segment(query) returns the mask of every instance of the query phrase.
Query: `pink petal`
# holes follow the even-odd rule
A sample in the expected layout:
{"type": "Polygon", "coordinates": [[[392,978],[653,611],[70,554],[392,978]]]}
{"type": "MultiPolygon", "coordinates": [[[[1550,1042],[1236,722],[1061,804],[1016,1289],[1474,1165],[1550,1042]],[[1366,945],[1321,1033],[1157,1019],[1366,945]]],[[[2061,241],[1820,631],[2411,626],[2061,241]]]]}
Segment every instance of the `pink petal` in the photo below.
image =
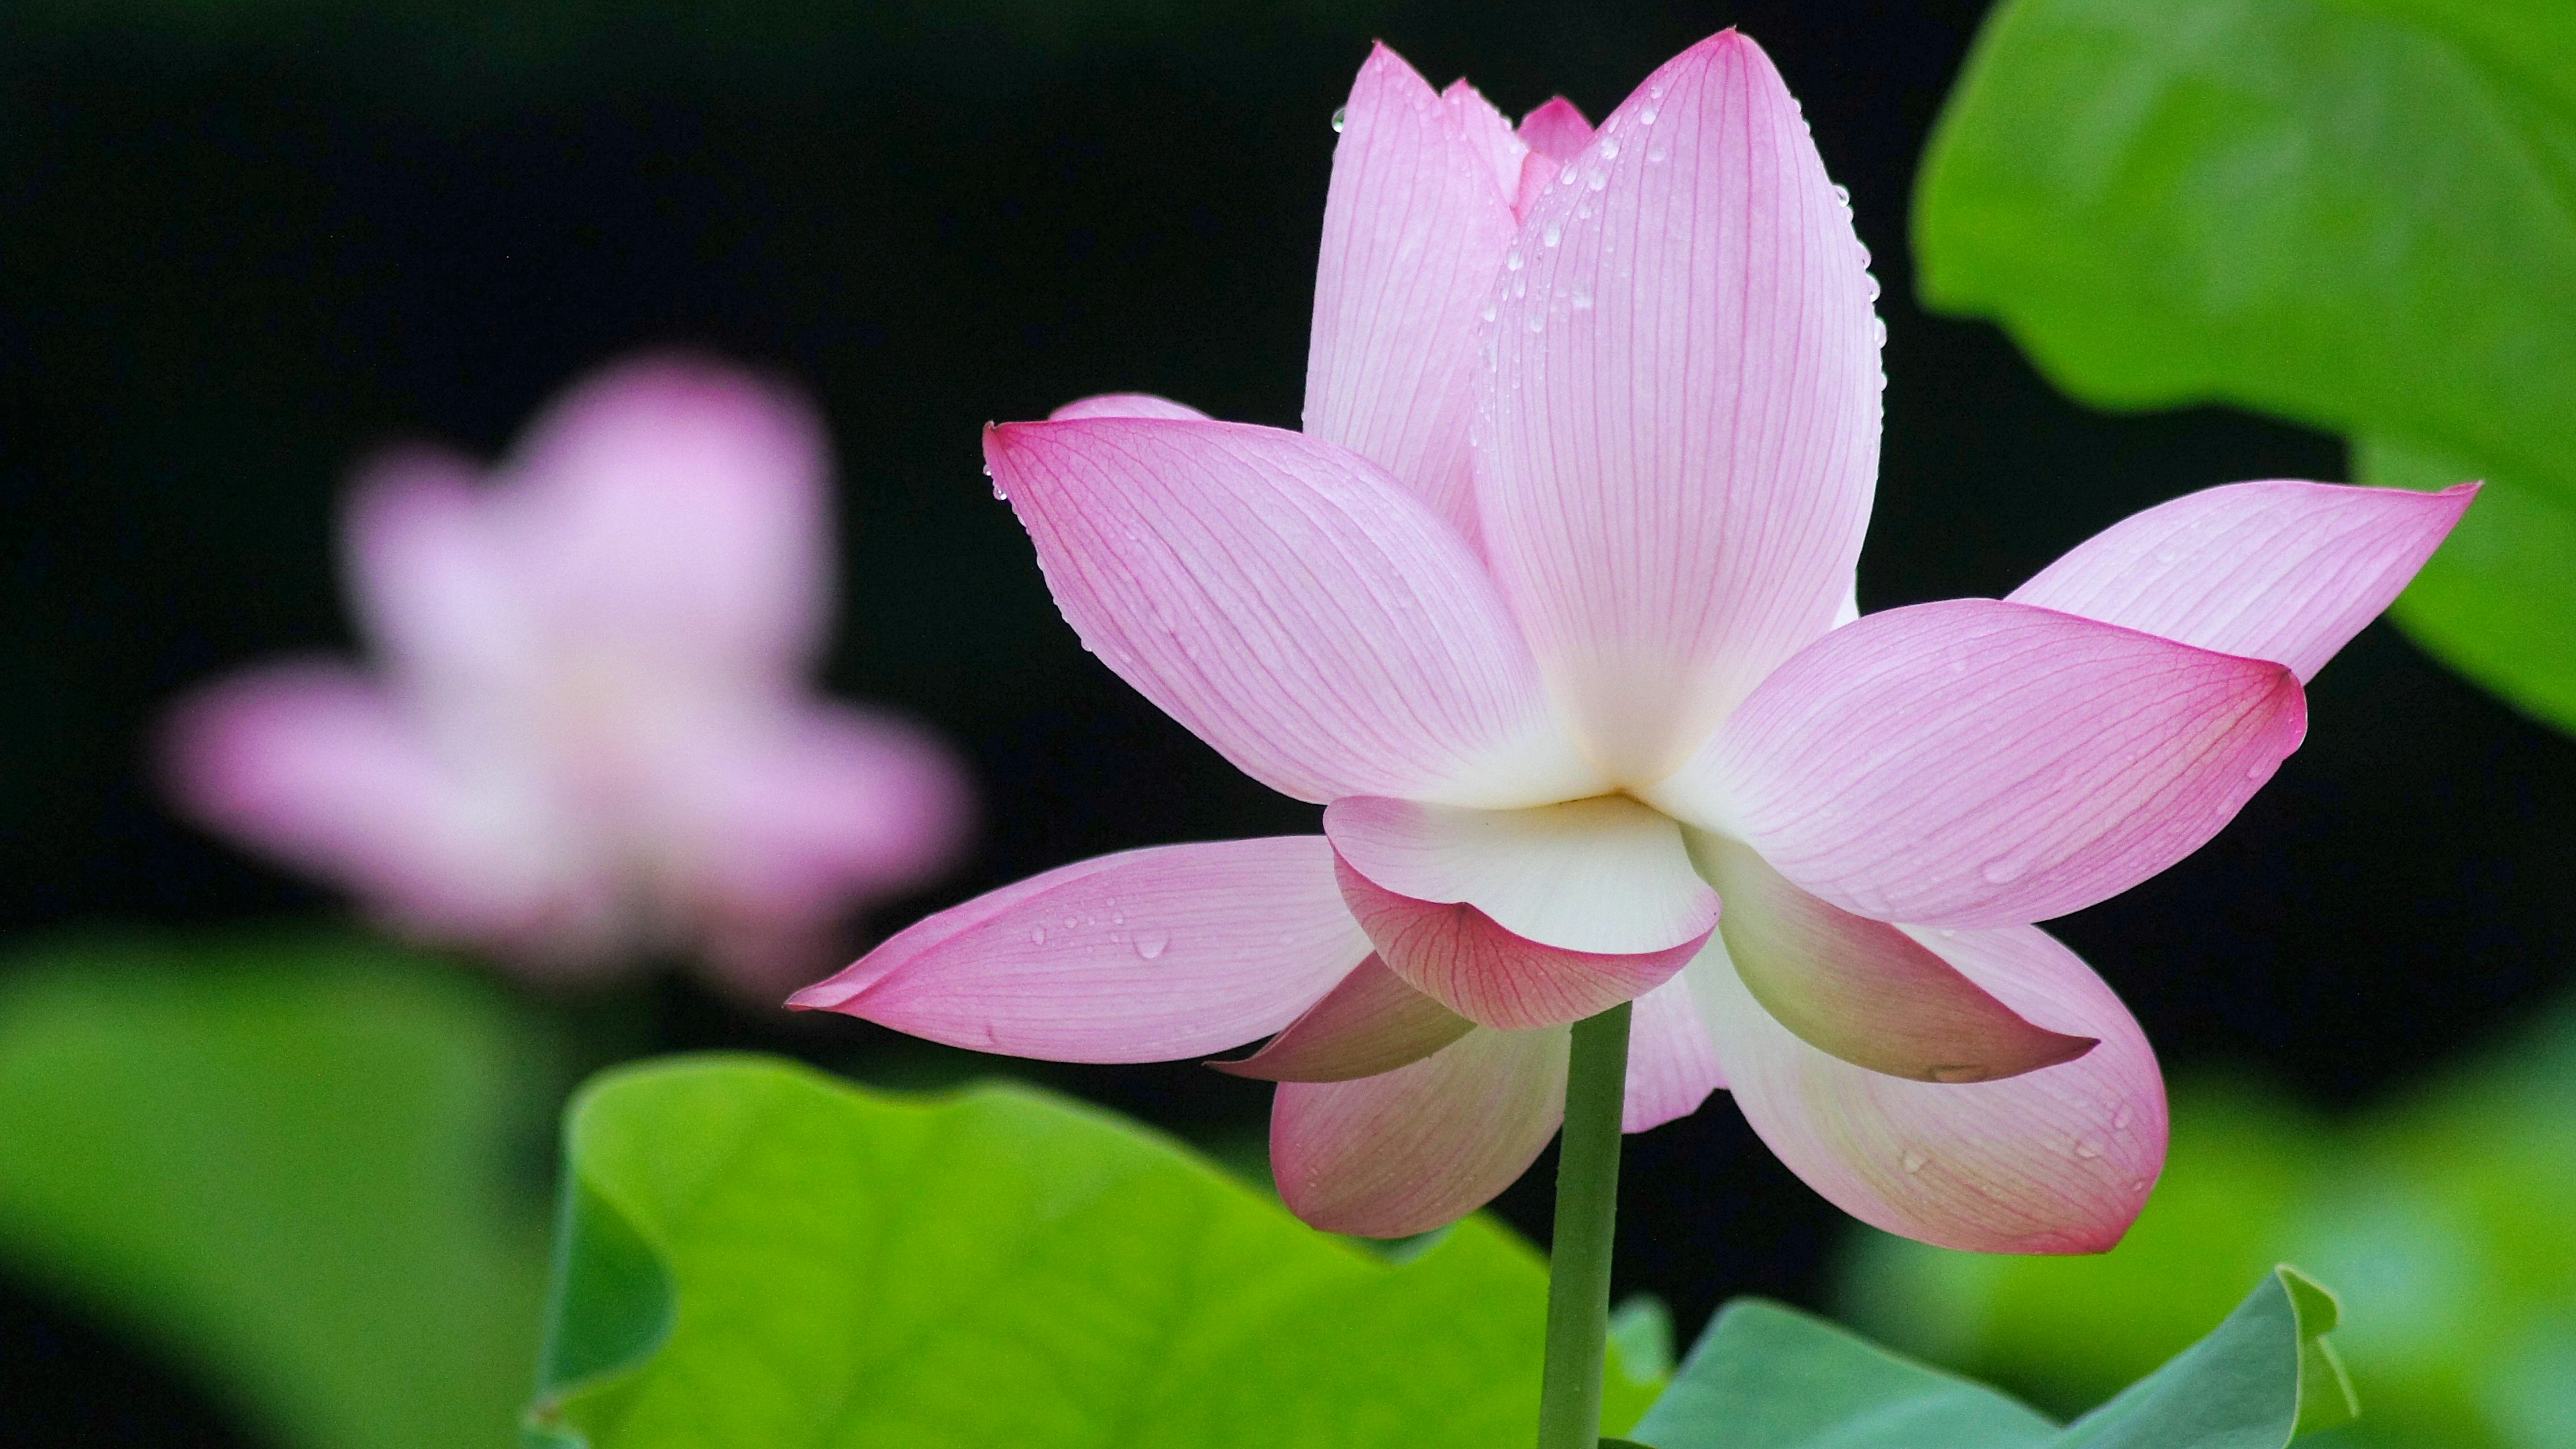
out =
{"type": "Polygon", "coordinates": [[[419,688],[431,691],[523,690],[544,668],[538,620],[508,534],[508,523],[473,463],[438,450],[406,447],[378,456],[360,471],[343,520],[344,570],[359,623],[389,664],[419,688]]]}
{"type": "Polygon", "coordinates": [[[986,432],[987,460],[1030,533],[1055,598],[1086,645],[1126,680],[1251,776],[1293,797],[1319,802],[1354,794],[1394,795],[1484,806],[1517,806],[1598,793],[1598,775],[1564,735],[1510,615],[1463,540],[1371,463],[1329,444],[1278,430],[1231,424],[1105,418],[1002,426],[986,432]]]}
{"type": "Polygon", "coordinates": [[[1623,1132],[1642,1132],[1695,1112],[1712,1092],[1726,1086],[1711,1037],[1693,997],[1686,969],[1634,1001],[1623,1113],[1623,1132]]]}
{"type": "Polygon", "coordinates": [[[1508,200],[1516,188],[1528,146],[1516,133],[1511,121],[1462,77],[1441,91],[1442,104],[1451,110],[1465,136],[1488,166],[1497,194],[1508,200]]]}
{"type": "Polygon", "coordinates": [[[940,738],[917,726],[884,714],[828,705],[781,712],[776,720],[730,730],[681,777],[660,780],[662,791],[685,801],[674,847],[687,853],[691,888],[710,894],[728,918],[768,921],[789,928],[827,925],[855,904],[919,887],[948,865],[964,843],[972,801],[962,765],[940,738]]]}
{"type": "Polygon", "coordinates": [[[1537,944],[1587,952],[1617,954],[1663,951],[1700,941],[1719,916],[1719,895],[1697,874],[1676,822],[1623,796],[1599,797],[1512,811],[1481,810],[1378,797],[1345,797],[1326,808],[1325,831],[1343,862],[1383,889],[1427,904],[1471,904],[1502,928],[1537,944]]]}
{"type": "Polygon", "coordinates": [[[730,674],[798,668],[819,643],[833,593],[827,447],[818,418],[784,387],[712,364],[657,357],[596,373],[545,412],[504,470],[510,540],[519,551],[517,570],[553,628],[593,646],[612,640],[654,658],[730,674]]]}
{"type": "Polygon", "coordinates": [[[791,996],[790,1007],[843,1012],[949,1045],[1044,1060],[1130,1062],[1186,1058],[1234,1046],[1282,1028],[1351,972],[1370,949],[1333,889],[1329,846],[1319,837],[1279,837],[1145,849],[1079,861],[919,921],[837,976],[791,996]]]}
{"type": "Polygon", "coordinates": [[[2434,493],[2289,481],[2261,481],[2207,489],[2133,515],[2078,546],[2015,591],[2009,599],[2141,630],[2218,652],[2267,659],[2289,666],[2304,683],[2399,594],[2469,506],[2478,485],[2464,484],[2434,493]]]}
{"type": "Polygon", "coordinates": [[[2107,1251],[2134,1220],[2163,1164],[2168,1126],[2161,1077],[2145,1038],[2112,992],[2073,954],[2035,927],[1914,932],[1923,943],[2030,1020],[2069,1034],[2099,1038],[2101,1044],[2083,1058],[2002,1081],[1955,1085],[1913,1081],[1868,1071],[1810,1047],[1762,1011],[1716,944],[1687,973],[1715,1036],[1736,1103],[1776,1155],[1825,1197],[1855,1216],[1885,1230],[1951,1248],[1980,1252],[2075,1253],[2107,1251]]]}
{"type": "Polygon", "coordinates": [[[1532,152],[1539,153],[1560,164],[1577,157],[1589,146],[1595,130],[1574,104],[1560,94],[1527,113],[1519,124],[1518,135],[1532,152]]]}
{"type": "Polygon", "coordinates": [[[1417,494],[1465,537],[1474,527],[1467,439],[1476,326],[1514,225],[1509,193],[1497,172],[1494,149],[1520,144],[1479,96],[1444,102],[1397,54],[1380,44],[1362,67],[1345,109],[1326,202],[1303,415],[1306,432],[1368,457],[1417,494]]]}
{"type": "Polygon", "coordinates": [[[1055,409],[1049,416],[1050,421],[1106,417],[1134,417],[1208,421],[1209,416],[1197,409],[1157,395],[1141,393],[1109,393],[1082,398],[1055,409]]]}
{"type": "Polygon", "coordinates": [[[1491,365],[1481,376],[1477,508],[1490,559],[1543,665],[1594,755],[1621,785],[1644,786],[1670,773],[1775,665],[1827,629],[1851,579],[1873,493],[1880,416],[1878,354],[1865,257],[1786,87],[1758,47],[1729,30],[1659,68],[1532,204],[1495,296],[1491,365]]]}
{"type": "Polygon", "coordinates": [[[1406,982],[1478,1024],[1508,1031],[1569,1023],[1639,996],[1672,977],[1695,953],[1714,927],[1668,949],[1631,953],[1598,953],[1547,946],[1515,934],[1472,905],[1426,902],[1385,890],[1345,864],[1336,862],[1344,899],[1388,967],[1406,982]]]}
{"type": "Polygon", "coordinates": [[[1992,926],[2050,918],[2108,898],[2167,868],[2215,835],[2298,745],[2305,730],[2304,694],[2290,670],[2044,609],[1984,600],[1954,600],[1882,612],[1833,631],[1772,675],[1685,773],[1651,793],[1664,808],[1747,841],[1787,879],[1841,908],[1880,920],[1992,926]]]}
{"type": "Polygon", "coordinates": [[[2097,1043],[2091,1038],[2052,1032],[2024,1019],[1898,927],[1840,910],[1786,881],[1748,846],[1706,833],[1695,838],[1695,856],[1728,903],[1720,931],[1742,983],[1773,1019],[1819,1050],[1874,1071],[1917,1080],[1956,1083],[2006,1078],[2080,1057],[2097,1043]]]}
{"type": "Polygon", "coordinates": [[[1209,1066],[1235,1075],[1274,1081],[1343,1081],[1382,1074],[1424,1058],[1474,1029],[1473,1024],[1406,984],[1373,955],[1253,1056],[1235,1061],[1210,1061],[1209,1066]]]}
{"type": "Polygon", "coordinates": [[[573,938],[605,934],[613,900],[606,863],[555,809],[532,771],[509,771],[501,760],[473,772],[454,769],[388,697],[353,671],[330,665],[287,665],[251,672],[194,695],[175,709],[164,731],[164,768],[176,800],[192,819],[302,870],[342,885],[409,930],[488,945],[539,947],[551,934],[563,957],[582,955],[573,938]]]}
{"type": "Polygon", "coordinates": [[[1484,1205],[1527,1170],[1561,1123],[1569,1034],[1560,1027],[1530,1032],[1472,1031],[1435,1055],[1385,1074],[1347,1082],[1282,1084],[1273,1099],[1271,1151],[1275,1180],[1288,1208],[1319,1229],[1367,1237],[1402,1237],[1446,1225],[1484,1205]]]}

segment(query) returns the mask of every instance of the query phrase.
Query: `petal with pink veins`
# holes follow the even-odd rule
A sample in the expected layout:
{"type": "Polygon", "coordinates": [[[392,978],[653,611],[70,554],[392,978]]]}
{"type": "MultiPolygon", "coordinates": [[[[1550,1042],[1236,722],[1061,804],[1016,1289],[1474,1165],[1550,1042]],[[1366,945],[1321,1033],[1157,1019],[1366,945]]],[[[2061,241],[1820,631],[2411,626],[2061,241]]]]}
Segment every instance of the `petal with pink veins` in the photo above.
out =
{"type": "Polygon", "coordinates": [[[1532,152],[1542,154],[1560,165],[1579,156],[1593,139],[1594,128],[1571,101],[1561,95],[1552,98],[1529,112],[1518,125],[1517,134],[1532,152]]]}
{"type": "Polygon", "coordinates": [[[2000,1081],[1953,1085],[1914,1081],[1866,1070],[1819,1051],[1771,1018],[1746,989],[1717,942],[1686,973],[1716,1039],[1732,1093],[1750,1123],[1778,1157],[1821,1195],[1873,1226],[1940,1246],[1987,1253],[2090,1253],[2112,1248],[2136,1217],[2164,1163],[2168,1122],[2161,1078],[2146,1039],[2119,1000],[2074,954],[2033,926],[1912,932],[1925,945],[2026,1018],[2067,1035],[2097,1037],[2101,1044],[2080,1059],[2000,1081]]]}
{"type": "Polygon", "coordinates": [[[2023,1018],[1895,925],[1851,914],[1795,887],[1740,841],[1694,832],[1693,856],[1727,901],[1720,932],[1742,984],[1775,1020],[1821,1051],[1870,1070],[1916,1080],[1955,1083],[2002,1079],[2077,1058],[2096,1045],[2093,1039],[2050,1031],[2023,1018]]]}
{"type": "Polygon", "coordinates": [[[1323,1230],[1367,1237],[1401,1237],[1441,1227],[1482,1206],[1525,1173],[1561,1124],[1570,1032],[1558,1027],[1528,1032],[1472,1031],[1437,1053],[1393,1072],[1346,1082],[1281,1084],[1274,1097],[1271,1137],[1272,1168],[1282,1199],[1302,1220],[1323,1230]]]}
{"type": "Polygon", "coordinates": [[[577,387],[540,417],[500,474],[518,573],[543,626],[595,648],[613,645],[670,667],[755,676],[799,669],[819,645],[833,594],[828,448],[818,418],[791,392],[729,368],[677,359],[648,359],[607,370],[577,387]]]}
{"type": "Polygon", "coordinates": [[[1188,1058],[1231,1047],[1281,1029],[1348,975],[1370,949],[1334,889],[1329,845],[1319,837],[1299,836],[1148,848],[1063,866],[927,918],[890,939],[846,970],[789,998],[791,1008],[839,1011],[945,1044],[1042,1060],[1134,1062],[1188,1058]]]}
{"type": "Polygon", "coordinates": [[[1464,537],[1475,532],[1467,432],[1474,402],[1471,375],[1479,316],[1516,225],[1495,150],[1520,148],[1503,119],[1470,90],[1445,100],[1392,51],[1380,44],[1362,67],[1345,108],[1326,200],[1303,413],[1305,432],[1368,457],[1426,502],[1464,537]]]}
{"type": "Polygon", "coordinates": [[[1133,417],[1199,421],[1210,421],[1209,415],[1195,408],[1155,394],[1137,393],[1108,393],[1085,397],[1059,407],[1048,416],[1050,421],[1108,417],[1133,417]]]}
{"type": "Polygon", "coordinates": [[[1644,1131],[1695,1112],[1712,1092],[1726,1085],[1709,1031],[1694,1000],[1686,969],[1633,1002],[1622,1128],[1629,1133],[1644,1131]]]}
{"type": "Polygon", "coordinates": [[[1337,859],[1337,870],[1345,901],[1387,966],[1407,983],[1480,1025],[1506,1030],[1521,1030],[1576,1021],[1648,992],[1682,968],[1714,930],[1714,925],[1671,948],[1630,953],[1587,952],[1540,944],[1506,929],[1473,904],[1426,902],[1389,891],[1337,859]]]}
{"type": "Polygon", "coordinates": [[[1442,103],[1454,114],[1462,131],[1489,169],[1498,195],[1508,201],[1516,188],[1523,161],[1529,148],[1508,119],[1468,81],[1460,77],[1440,92],[1442,103]]]}
{"type": "Polygon", "coordinates": [[[1672,819],[1623,796],[1600,797],[1503,812],[1378,797],[1345,797],[1326,808],[1324,828],[1342,861],[1383,889],[1428,905],[1473,905],[1500,927],[1537,944],[1593,953],[1633,954],[1695,944],[1719,918],[1719,896],[1695,869],[1680,828],[1672,819]]]}
{"type": "Polygon", "coordinates": [[[2108,898],[2162,871],[2216,835],[2303,739],[2305,696],[2290,669],[2040,608],[1987,600],[1951,600],[1876,613],[1829,633],[1770,677],[1685,770],[1645,794],[1662,809],[1750,843],[1782,876],[1842,909],[1877,919],[1940,925],[2000,925],[2052,918],[2108,898]]]}
{"type": "Polygon", "coordinates": [[[1474,1029],[1474,1024],[1402,982],[1374,954],[1255,1054],[1239,1060],[1210,1062],[1209,1066],[1234,1075],[1273,1081],[1343,1081],[1382,1074],[1429,1056],[1474,1029]]]}
{"type": "Polygon", "coordinates": [[[2210,488],[2134,514],[2079,545],[2013,592],[2008,599],[2137,629],[2214,651],[2277,661],[2306,681],[2400,593],[2470,505],[2478,485],[2464,484],[2433,493],[2274,479],[2210,488]]]}
{"type": "Polygon", "coordinates": [[[1753,42],[1729,30],[1669,61],[1619,107],[1533,202],[1503,267],[1481,385],[1476,507],[1489,559],[1582,738],[1618,784],[1640,786],[1668,775],[1773,668],[1829,627],[1851,579],[1873,495],[1880,417],[1878,345],[1864,254],[1786,86],[1753,42]]]}
{"type": "Polygon", "coordinates": [[[1348,795],[1389,795],[1487,807],[1522,806],[1599,792],[1599,775],[1566,735],[1507,609],[1465,542],[1374,464],[1330,444],[1279,430],[1227,423],[1101,418],[998,426],[985,435],[990,468],[1029,531],[1055,599],[1087,647],[1147,697],[1256,779],[1294,797],[1319,803],[1348,795]]]}

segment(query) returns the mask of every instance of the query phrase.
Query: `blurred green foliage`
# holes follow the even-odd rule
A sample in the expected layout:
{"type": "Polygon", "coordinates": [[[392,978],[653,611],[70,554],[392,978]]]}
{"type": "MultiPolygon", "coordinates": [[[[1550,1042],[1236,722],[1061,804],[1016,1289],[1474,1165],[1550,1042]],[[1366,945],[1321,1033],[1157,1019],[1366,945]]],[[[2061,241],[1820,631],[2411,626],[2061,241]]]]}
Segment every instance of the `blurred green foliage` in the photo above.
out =
{"type": "Polygon", "coordinates": [[[542,1112],[561,1092],[552,1043],[482,982],[379,945],[323,936],[236,936],[219,941],[101,940],[34,950],[0,967],[0,1255],[10,1271],[120,1326],[192,1370],[277,1443],[309,1449],[445,1449],[504,1443],[534,1367],[545,1272],[542,1112]]]}
{"type": "Polygon", "coordinates": [[[2353,1442],[2421,1449],[2565,1449],[2576,1444],[2576,1236],[2567,1225],[2576,1194],[2576,1009],[2564,1010],[2511,1047],[2345,1124],[2318,1119],[2252,1082],[2205,1080],[2176,1092],[2172,1153],[2163,1180],[2128,1238],[2110,1254],[2089,1258],[1978,1258],[1872,1234],[1853,1257],[1842,1297],[1846,1314],[1891,1342],[1943,1364],[2006,1383],[2053,1407],[2092,1401],[2182,1346],[2251,1271],[2286,1258],[2314,1268],[2341,1291],[2351,1318],[2337,1338],[2369,1412],[2348,1434],[2353,1442]]]}
{"type": "Polygon", "coordinates": [[[1988,19],[1919,174],[1913,235],[1928,305],[2000,320],[2056,384],[2082,400],[2120,408],[2228,401],[2356,438],[2366,479],[2419,485],[2483,476],[2490,489],[2394,613],[2411,634],[2479,682],[2561,729],[2576,722],[2576,312],[2576,8],[2561,0],[2006,0],[1988,19]]]}
{"type": "Polygon", "coordinates": [[[2334,1296],[2296,1270],[2283,1266],[2267,1274],[2216,1330],[2066,1427],[1996,1391],[1897,1356],[1820,1319],[1760,1299],[1738,1300],[1719,1313],[1672,1385],[1633,1432],[1639,1443],[1662,1449],[2278,1449],[2298,1435],[2347,1423],[2356,1412],[2351,1387],[2326,1336],[2338,1326],[2334,1296]]]}
{"type": "MultiPolygon", "coordinates": [[[[1471,1219],[1402,1263],[1306,1228],[1260,1193],[1171,1143],[1108,1114],[1028,1087],[993,1085],[931,1099],[880,1096],[777,1059],[716,1055],[615,1069],[586,1089],[569,1113],[567,1207],[540,1401],[529,1417],[532,1444],[627,1446],[947,1445],[1221,1449],[1228,1445],[1479,1449],[1525,1436],[1535,1419],[1546,1271],[1526,1245],[1486,1219],[1471,1219]]],[[[1656,1389],[1613,1367],[1608,1413],[1614,1428],[1634,1421],[1656,1389]]]]}

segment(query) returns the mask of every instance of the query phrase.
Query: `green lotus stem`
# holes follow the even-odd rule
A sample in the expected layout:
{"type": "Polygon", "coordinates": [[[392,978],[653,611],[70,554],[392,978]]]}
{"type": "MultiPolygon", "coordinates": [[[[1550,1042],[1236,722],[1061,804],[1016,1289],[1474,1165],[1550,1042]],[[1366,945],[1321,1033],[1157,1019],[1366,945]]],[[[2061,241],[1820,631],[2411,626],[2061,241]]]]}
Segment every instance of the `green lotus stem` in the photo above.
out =
{"type": "Polygon", "coordinates": [[[1600,1440],[1607,1328],[1631,1006],[1626,1002],[1573,1025],[1559,1164],[1538,1439],[1539,1449],[1595,1449],[1600,1440]]]}

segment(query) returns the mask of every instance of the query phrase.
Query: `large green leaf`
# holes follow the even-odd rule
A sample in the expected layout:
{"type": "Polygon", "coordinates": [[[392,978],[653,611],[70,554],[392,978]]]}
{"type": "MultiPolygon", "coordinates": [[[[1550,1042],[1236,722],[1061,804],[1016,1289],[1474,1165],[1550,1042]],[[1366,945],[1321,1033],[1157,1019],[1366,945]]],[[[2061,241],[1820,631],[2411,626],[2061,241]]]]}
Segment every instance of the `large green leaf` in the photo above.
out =
{"type": "MultiPolygon", "coordinates": [[[[531,1442],[607,1449],[850,1446],[1244,1449],[1481,1449],[1527,1437],[1535,1421],[1545,1282],[1538,1258],[1505,1231],[1473,1218],[1404,1264],[1304,1227],[1254,1190],[1175,1146],[1098,1111],[1024,1087],[995,1085],[932,1099],[875,1095],[786,1062],[707,1056],[614,1070],[585,1090],[570,1114],[559,1276],[531,1442]]],[[[1632,1422],[1653,1392],[1613,1369],[1612,1428],[1632,1422]]]]}
{"type": "Polygon", "coordinates": [[[1762,1300],[1738,1300],[1718,1315],[1667,1392],[1634,1431],[1635,1442],[1659,1449],[2278,1449],[2300,1433],[2336,1426],[2354,1416],[2351,1389],[2324,1335],[2336,1325],[2333,1297],[2294,1269],[2272,1271],[2216,1330],[2108,1403],[2063,1429],[2040,1413],[1993,1390],[1897,1356],[1822,1320],[1762,1300]]]}
{"type": "Polygon", "coordinates": [[[234,938],[223,944],[135,941],[40,951],[0,967],[0,1253],[9,1271],[119,1324],[189,1367],[280,1443],[316,1449],[453,1449],[506,1442],[534,1360],[544,1281],[543,1191],[514,1177],[557,1085],[544,1074],[545,1047],[480,983],[379,947],[341,940],[234,938]]]}
{"type": "Polygon", "coordinates": [[[1931,306],[1999,319],[2059,386],[2090,402],[2131,407],[2223,400],[2358,437],[2427,464],[2373,472],[2422,484],[2485,476],[2494,486],[2397,616],[2419,639],[2529,710],[2576,730],[2576,594],[2563,545],[2576,528],[2576,7],[2563,0],[2006,0],[1989,19],[1934,138],[1919,181],[1914,229],[1922,291],[1931,306]]]}

